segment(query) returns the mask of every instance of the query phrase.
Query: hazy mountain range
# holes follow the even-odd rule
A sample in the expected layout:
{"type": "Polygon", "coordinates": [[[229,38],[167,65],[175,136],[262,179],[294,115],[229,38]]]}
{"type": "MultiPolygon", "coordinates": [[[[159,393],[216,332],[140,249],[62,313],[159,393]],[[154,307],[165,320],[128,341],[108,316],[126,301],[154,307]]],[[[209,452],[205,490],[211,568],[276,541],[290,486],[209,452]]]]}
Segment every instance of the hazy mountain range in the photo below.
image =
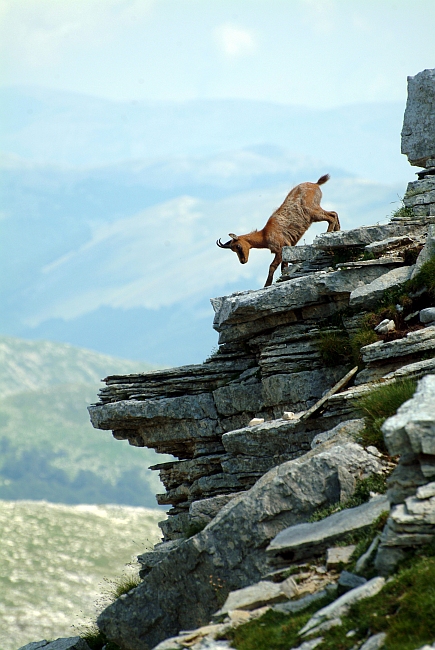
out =
{"type": "MultiPolygon", "coordinates": [[[[121,357],[141,359],[157,364],[174,365],[202,361],[216,343],[209,297],[263,285],[271,255],[266,251],[254,251],[247,266],[241,266],[231,252],[218,250],[214,241],[230,232],[245,232],[262,226],[293,185],[329,172],[332,180],[324,187],[324,207],[337,210],[344,228],[386,220],[414,175],[399,150],[403,108],[395,103],[351,106],[325,111],[247,101],[218,101],[175,103],[117,103],[95,98],[32,88],[9,88],[0,91],[4,113],[2,147],[5,152],[0,170],[2,182],[0,281],[0,331],[7,335],[63,341],[121,357]]],[[[321,224],[307,233],[306,242],[327,227],[321,224]]]]}
{"type": "Polygon", "coordinates": [[[139,506],[156,507],[155,495],[160,489],[157,473],[148,470],[149,465],[162,458],[149,449],[137,449],[113,439],[110,432],[96,431],[90,424],[86,406],[96,401],[100,380],[108,374],[138,372],[151,370],[146,364],[117,359],[68,345],[42,341],[28,341],[0,336],[0,499],[41,499],[63,503],[114,503],[139,506]]]}

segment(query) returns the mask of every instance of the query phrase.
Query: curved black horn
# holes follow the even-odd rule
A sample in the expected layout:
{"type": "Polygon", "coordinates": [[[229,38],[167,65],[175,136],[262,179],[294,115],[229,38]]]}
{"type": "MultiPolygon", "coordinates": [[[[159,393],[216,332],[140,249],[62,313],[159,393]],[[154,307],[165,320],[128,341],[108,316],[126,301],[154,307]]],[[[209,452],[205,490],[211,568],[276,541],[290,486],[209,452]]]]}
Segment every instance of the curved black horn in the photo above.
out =
{"type": "Polygon", "coordinates": [[[222,244],[220,237],[219,240],[216,241],[217,246],[221,248],[229,248],[232,240],[230,240],[224,244],[222,244]]]}

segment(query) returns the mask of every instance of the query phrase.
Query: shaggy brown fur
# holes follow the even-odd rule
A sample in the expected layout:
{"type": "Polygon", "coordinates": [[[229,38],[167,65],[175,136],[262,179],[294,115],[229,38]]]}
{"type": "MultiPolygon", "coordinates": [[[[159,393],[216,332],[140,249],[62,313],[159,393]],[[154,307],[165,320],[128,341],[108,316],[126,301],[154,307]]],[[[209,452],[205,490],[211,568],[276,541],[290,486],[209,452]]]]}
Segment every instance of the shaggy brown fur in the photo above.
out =
{"type": "Polygon", "coordinates": [[[337,212],[331,211],[325,211],[320,205],[322,194],[319,186],[329,181],[329,174],[325,174],[315,183],[301,183],[291,190],[282,204],[271,216],[262,230],[238,236],[230,233],[231,240],[223,245],[219,239],[216,243],[220,248],[228,248],[237,253],[240,262],[244,264],[248,261],[250,248],[267,248],[276,255],[270,266],[265,286],[271,286],[275,269],[281,264],[281,270],[287,267],[288,263],[282,261],[282,246],[295,246],[313,222],[328,221],[328,232],[341,230],[337,212]]]}

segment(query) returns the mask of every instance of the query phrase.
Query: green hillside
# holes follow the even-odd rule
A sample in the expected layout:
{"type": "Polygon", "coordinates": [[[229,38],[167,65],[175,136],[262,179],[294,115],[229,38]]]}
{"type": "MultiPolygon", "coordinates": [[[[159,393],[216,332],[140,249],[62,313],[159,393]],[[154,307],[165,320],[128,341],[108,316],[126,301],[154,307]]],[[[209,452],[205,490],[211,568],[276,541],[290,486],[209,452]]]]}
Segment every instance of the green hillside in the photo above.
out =
{"type": "Polygon", "coordinates": [[[151,368],[145,364],[118,359],[68,345],[43,341],[28,341],[7,337],[0,338],[0,499],[44,499],[52,502],[72,504],[85,503],[110,503],[151,507],[156,506],[155,493],[160,490],[158,476],[146,468],[160,459],[152,450],[132,448],[126,443],[115,441],[110,433],[92,429],[86,407],[96,401],[100,380],[108,374],[146,371],[151,368]]]}
{"type": "Polygon", "coordinates": [[[117,506],[69,506],[33,501],[0,501],[0,633],[0,650],[15,650],[28,642],[75,635],[83,631],[89,622],[95,620],[96,611],[104,606],[114,582],[125,573],[137,572],[136,566],[126,567],[141,552],[152,546],[160,538],[157,523],[162,517],[161,511],[117,506]]]}

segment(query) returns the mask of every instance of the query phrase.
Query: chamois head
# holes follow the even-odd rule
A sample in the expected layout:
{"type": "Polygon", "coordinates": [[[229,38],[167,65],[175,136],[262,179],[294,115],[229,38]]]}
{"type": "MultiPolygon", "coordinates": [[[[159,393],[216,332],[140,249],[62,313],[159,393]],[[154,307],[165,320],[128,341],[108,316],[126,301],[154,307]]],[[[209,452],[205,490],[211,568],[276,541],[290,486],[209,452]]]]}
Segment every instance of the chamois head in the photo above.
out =
{"type": "Polygon", "coordinates": [[[251,246],[246,240],[242,234],[242,236],[238,236],[232,233],[230,233],[231,240],[230,240],[223,245],[220,239],[215,242],[221,248],[227,248],[237,253],[240,263],[244,264],[247,263],[249,257],[249,253],[251,246]]]}

